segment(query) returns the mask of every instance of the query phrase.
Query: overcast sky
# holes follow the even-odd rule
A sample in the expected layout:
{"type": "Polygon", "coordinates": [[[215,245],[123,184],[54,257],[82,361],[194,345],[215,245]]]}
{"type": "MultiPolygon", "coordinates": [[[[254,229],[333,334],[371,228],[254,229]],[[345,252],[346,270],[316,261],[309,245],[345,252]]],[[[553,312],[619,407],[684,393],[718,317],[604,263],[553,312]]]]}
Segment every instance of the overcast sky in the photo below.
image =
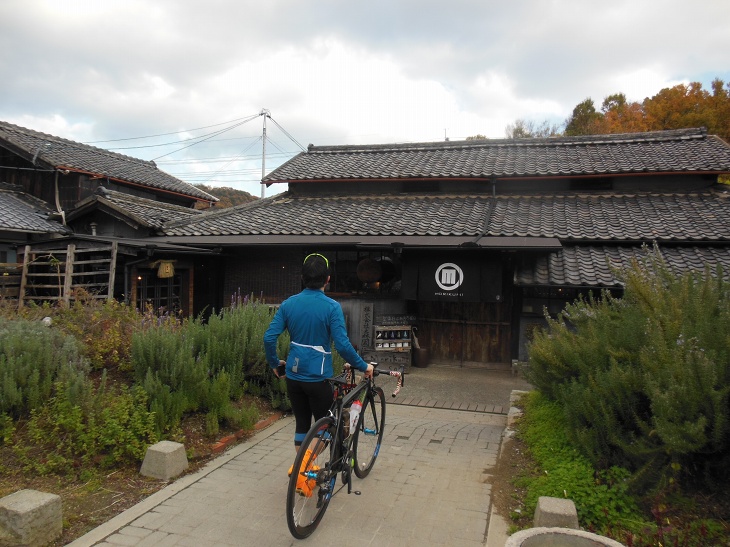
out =
{"type": "MultiPolygon", "coordinates": [[[[637,102],[675,84],[700,81],[707,90],[715,76],[730,82],[730,0],[498,0],[369,0],[364,2],[323,0],[0,0],[0,120],[157,162],[160,168],[188,182],[232,187],[260,195],[263,117],[257,114],[268,109],[266,173],[301,150],[298,146],[458,140],[477,134],[503,139],[506,126],[518,119],[562,123],[576,104],[590,96],[599,108],[604,97],[618,91],[637,102]],[[190,147],[198,139],[250,119],[245,123],[190,147]]],[[[269,196],[287,189],[274,187],[265,190],[269,196]]]]}

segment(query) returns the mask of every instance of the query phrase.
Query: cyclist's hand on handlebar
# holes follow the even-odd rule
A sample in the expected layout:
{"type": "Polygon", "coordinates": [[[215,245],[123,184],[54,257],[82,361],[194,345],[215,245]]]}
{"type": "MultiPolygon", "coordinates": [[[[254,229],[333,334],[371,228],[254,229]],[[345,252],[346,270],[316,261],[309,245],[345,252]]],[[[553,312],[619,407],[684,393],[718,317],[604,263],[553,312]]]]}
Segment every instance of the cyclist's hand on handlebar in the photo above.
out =
{"type": "Polygon", "coordinates": [[[279,365],[280,366],[275,369],[273,369],[274,373],[274,375],[278,378],[284,378],[286,375],[285,369],[286,365],[286,361],[285,360],[281,360],[279,361],[279,365]]]}
{"type": "Polygon", "coordinates": [[[367,367],[368,367],[366,371],[364,371],[364,377],[367,378],[373,378],[374,368],[373,364],[368,363],[367,367]]]}

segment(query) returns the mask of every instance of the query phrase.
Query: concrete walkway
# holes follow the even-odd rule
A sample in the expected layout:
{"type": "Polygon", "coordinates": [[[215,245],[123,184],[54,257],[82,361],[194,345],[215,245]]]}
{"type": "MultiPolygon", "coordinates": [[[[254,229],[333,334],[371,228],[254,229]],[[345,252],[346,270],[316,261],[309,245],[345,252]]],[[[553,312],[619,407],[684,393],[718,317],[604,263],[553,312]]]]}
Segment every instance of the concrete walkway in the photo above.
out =
{"type": "MultiPolygon", "coordinates": [[[[310,544],[321,546],[411,546],[436,545],[465,546],[504,545],[503,526],[497,539],[488,535],[491,507],[488,474],[497,461],[511,389],[525,389],[526,383],[508,372],[480,370],[468,373],[464,369],[446,370],[432,367],[408,374],[403,394],[387,406],[386,431],[379,457],[371,474],[364,481],[353,477],[353,489],[362,492],[358,495],[340,491],[333,499],[321,524],[311,537],[302,541],[292,539],[286,526],[285,505],[288,468],[293,457],[292,443],[294,428],[292,417],[283,419],[221,455],[198,472],[187,475],[74,542],[71,546],[236,546],[245,545],[276,546],[310,544]],[[422,390],[429,381],[443,387],[443,373],[459,389],[447,395],[422,390]],[[483,393],[484,386],[491,386],[490,395],[483,393]],[[435,407],[440,401],[450,409],[435,407]],[[466,410],[455,410],[465,404],[466,410]]],[[[392,387],[388,379],[381,382],[386,392],[392,387]]]]}

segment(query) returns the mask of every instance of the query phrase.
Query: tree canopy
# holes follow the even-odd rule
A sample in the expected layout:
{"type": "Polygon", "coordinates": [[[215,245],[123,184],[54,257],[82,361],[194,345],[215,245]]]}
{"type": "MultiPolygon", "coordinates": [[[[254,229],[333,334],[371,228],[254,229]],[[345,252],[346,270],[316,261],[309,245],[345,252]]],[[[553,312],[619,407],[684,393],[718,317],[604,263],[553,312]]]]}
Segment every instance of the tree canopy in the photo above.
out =
{"type": "MultiPolygon", "coordinates": [[[[228,187],[214,187],[203,184],[197,184],[196,187],[215,197],[219,198],[220,201],[215,204],[215,208],[227,208],[259,199],[246,191],[238,190],[228,187]]],[[[201,204],[200,206],[196,206],[196,208],[205,208],[207,207],[201,204]]]]}
{"type": "Polygon", "coordinates": [[[546,138],[560,135],[560,127],[556,124],[551,124],[547,121],[538,124],[533,121],[518,119],[515,123],[507,126],[505,130],[506,137],[510,139],[527,138],[546,138]]]}
{"type": "MultiPolygon", "coordinates": [[[[577,105],[564,123],[563,136],[624,133],[687,128],[692,127],[706,127],[709,134],[717,135],[730,142],[730,83],[717,78],[711,83],[711,90],[705,90],[700,82],[694,82],[663,89],[652,97],[647,97],[641,102],[629,102],[624,93],[616,93],[606,96],[599,111],[590,96],[577,105]]],[[[562,135],[558,127],[545,122],[540,125],[525,120],[518,120],[505,128],[507,138],[529,138],[562,135]]]]}

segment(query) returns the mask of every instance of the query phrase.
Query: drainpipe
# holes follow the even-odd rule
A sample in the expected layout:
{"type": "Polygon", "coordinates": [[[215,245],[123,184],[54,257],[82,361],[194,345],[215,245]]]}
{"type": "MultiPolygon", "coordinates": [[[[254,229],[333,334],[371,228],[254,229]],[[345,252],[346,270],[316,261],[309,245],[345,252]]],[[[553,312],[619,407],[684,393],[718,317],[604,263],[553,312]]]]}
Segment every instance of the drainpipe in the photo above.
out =
{"type": "MultiPolygon", "coordinates": [[[[57,211],[60,215],[62,220],[62,224],[65,226],[66,225],[65,214],[61,207],[60,203],[59,190],[58,180],[59,176],[59,170],[56,170],[55,175],[55,202],[57,211]]],[[[67,174],[70,172],[66,169],[62,174],[67,174]]]]}

